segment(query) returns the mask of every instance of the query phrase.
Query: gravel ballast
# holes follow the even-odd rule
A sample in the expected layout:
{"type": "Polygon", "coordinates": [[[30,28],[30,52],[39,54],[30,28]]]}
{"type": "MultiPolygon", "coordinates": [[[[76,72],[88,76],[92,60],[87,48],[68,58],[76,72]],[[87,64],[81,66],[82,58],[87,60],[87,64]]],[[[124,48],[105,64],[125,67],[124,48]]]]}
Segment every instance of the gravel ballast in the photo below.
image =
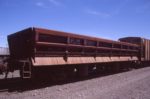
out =
{"type": "Polygon", "coordinates": [[[145,67],[147,68],[143,68],[134,70],[127,72],[100,77],[87,80],[70,83],[61,85],[56,85],[49,87],[32,90],[28,91],[20,92],[0,92],[0,99],[150,99],[150,67],[145,67]]]}

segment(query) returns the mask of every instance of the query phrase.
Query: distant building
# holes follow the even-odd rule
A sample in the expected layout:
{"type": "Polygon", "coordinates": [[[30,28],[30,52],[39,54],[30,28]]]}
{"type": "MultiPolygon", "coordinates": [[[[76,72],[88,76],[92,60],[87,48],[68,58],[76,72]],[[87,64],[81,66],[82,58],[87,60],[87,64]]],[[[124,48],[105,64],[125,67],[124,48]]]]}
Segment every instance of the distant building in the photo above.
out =
{"type": "Polygon", "coordinates": [[[4,47],[0,47],[0,57],[7,56],[9,55],[9,48],[4,47]]]}

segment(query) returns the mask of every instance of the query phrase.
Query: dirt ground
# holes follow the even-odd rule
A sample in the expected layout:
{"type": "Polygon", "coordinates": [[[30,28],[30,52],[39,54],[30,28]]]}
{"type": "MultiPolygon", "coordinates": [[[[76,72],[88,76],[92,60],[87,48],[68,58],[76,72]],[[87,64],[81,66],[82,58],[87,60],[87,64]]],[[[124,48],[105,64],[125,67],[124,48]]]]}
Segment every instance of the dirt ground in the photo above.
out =
{"type": "Polygon", "coordinates": [[[87,80],[80,81],[58,85],[49,86],[42,88],[24,91],[20,92],[16,91],[10,92],[8,91],[4,91],[0,92],[0,99],[150,99],[150,67],[144,67],[146,68],[137,69],[130,71],[116,74],[105,76],[95,78],[87,80]]]}

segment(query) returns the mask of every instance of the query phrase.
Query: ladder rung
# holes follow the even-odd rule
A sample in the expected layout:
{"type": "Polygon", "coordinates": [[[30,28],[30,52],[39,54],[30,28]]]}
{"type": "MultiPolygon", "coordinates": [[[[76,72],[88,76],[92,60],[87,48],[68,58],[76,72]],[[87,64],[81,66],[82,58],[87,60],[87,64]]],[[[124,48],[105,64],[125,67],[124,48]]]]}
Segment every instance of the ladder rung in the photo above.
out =
{"type": "Polygon", "coordinates": [[[25,72],[22,74],[32,74],[29,72],[25,72]]]}
{"type": "Polygon", "coordinates": [[[32,78],[30,77],[22,77],[25,78],[32,78]]]}
{"type": "Polygon", "coordinates": [[[29,71],[25,71],[22,73],[30,73],[31,75],[31,72],[29,71]]]}
{"type": "Polygon", "coordinates": [[[23,78],[27,77],[30,78],[31,78],[31,74],[29,73],[23,73],[23,78]]]}
{"type": "Polygon", "coordinates": [[[23,64],[22,68],[23,66],[22,70],[23,70],[22,74],[22,78],[26,78],[24,79],[29,78],[31,78],[31,66],[28,62],[30,61],[23,60],[19,61],[23,63],[23,64]]]}

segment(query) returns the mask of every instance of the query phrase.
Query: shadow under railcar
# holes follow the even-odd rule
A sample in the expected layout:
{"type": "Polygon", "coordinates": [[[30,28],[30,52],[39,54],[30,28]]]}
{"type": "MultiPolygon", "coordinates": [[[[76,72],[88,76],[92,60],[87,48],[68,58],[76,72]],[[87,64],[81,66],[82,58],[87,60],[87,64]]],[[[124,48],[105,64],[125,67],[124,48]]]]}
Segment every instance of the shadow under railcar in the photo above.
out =
{"type": "MultiPolygon", "coordinates": [[[[61,85],[69,83],[72,83],[80,81],[88,80],[100,77],[102,77],[115,74],[120,73],[126,72],[131,70],[136,69],[131,67],[127,69],[121,69],[117,71],[114,71],[110,70],[109,72],[110,67],[113,67],[108,64],[101,64],[102,67],[100,71],[96,71],[95,68],[95,66],[93,72],[90,72],[88,76],[84,77],[79,77],[77,73],[76,74],[72,76],[67,78],[68,79],[64,79],[58,80],[48,78],[50,77],[39,78],[27,79],[23,79],[19,77],[10,78],[4,79],[0,79],[0,92],[6,92],[4,91],[13,92],[17,91],[20,92],[32,90],[44,88],[53,86],[57,85],[61,85]],[[106,69],[102,69],[104,65],[108,67],[106,69]]],[[[137,69],[141,68],[145,68],[143,67],[140,67],[137,69]]],[[[57,77],[55,78],[58,78],[58,74],[57,77]]],[[[46,70],[44,69],[43,69],[44,71],[46,70]]],[[[42,70],[41,68],[40,70],[42,70]]]]}

